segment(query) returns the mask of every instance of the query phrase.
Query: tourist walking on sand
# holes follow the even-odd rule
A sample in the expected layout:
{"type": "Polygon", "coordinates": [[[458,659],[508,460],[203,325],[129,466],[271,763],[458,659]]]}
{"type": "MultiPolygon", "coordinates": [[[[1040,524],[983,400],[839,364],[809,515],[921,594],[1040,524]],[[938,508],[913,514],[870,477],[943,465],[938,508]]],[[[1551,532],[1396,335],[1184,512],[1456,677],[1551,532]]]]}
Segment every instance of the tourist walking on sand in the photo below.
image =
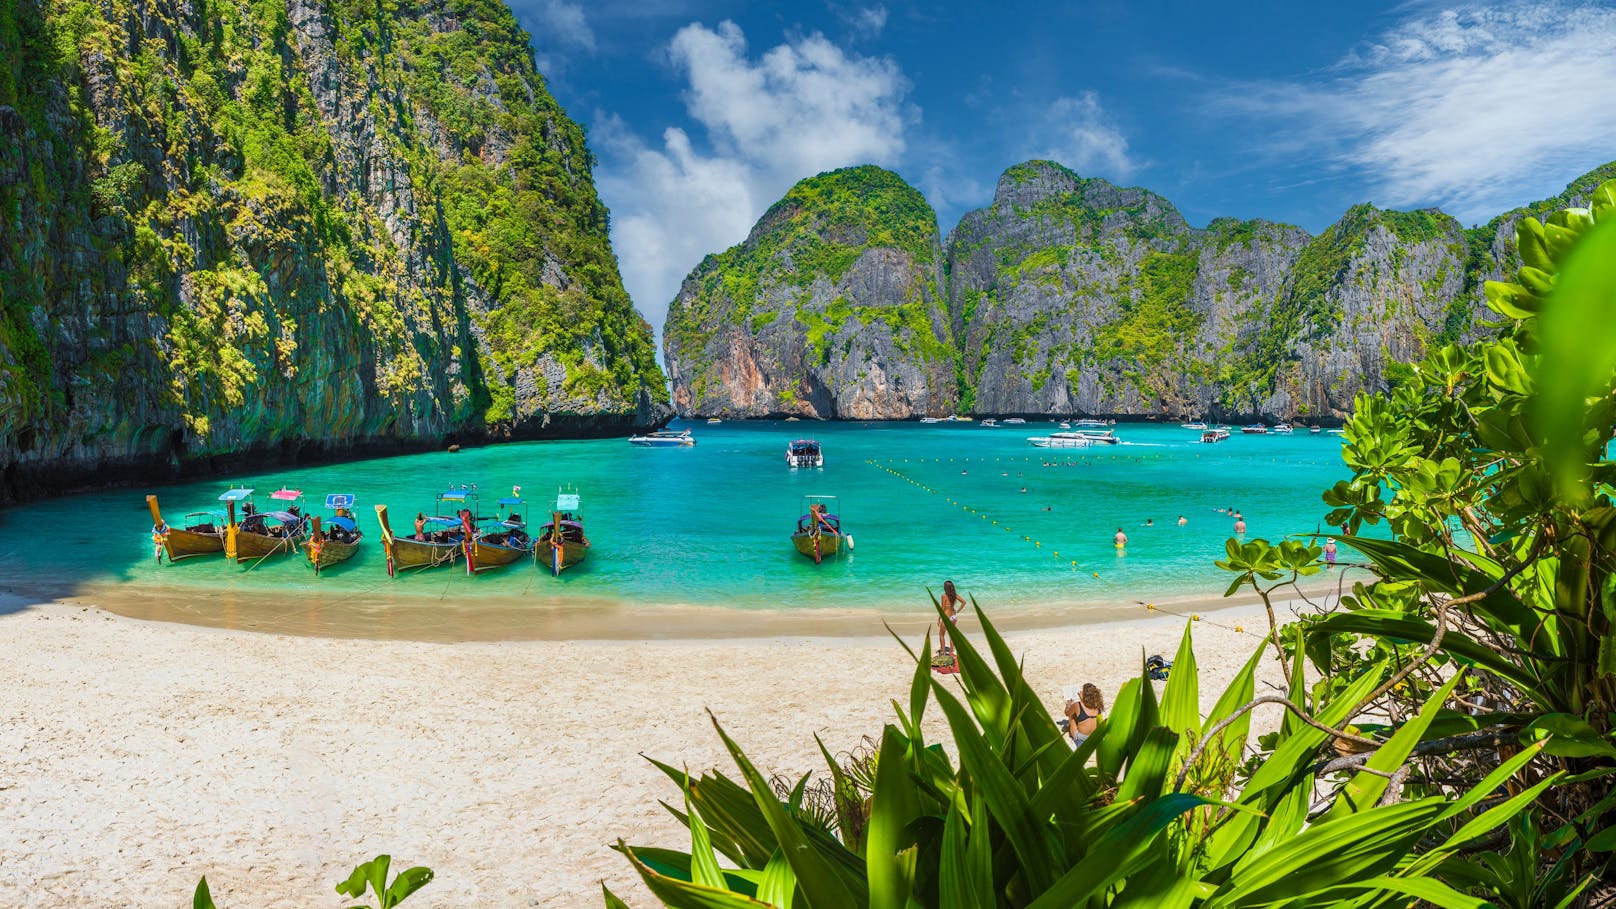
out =
{"type": "Polygon", "coordinates": [[[1328,538],[1323,549],[1326,564],[1328,568],[1332,568],[1336,565],[1337,547],[1334,538],[1328,538]]]}
{"type": "Polygon", "coordinates": [[[938,635],[940,651],[943,655],[951,655],[953,651],[950,630],[957,620],[957,616],[963,606],[963,598],[959,596],[952,580],[945,580],[939,604],[947,617],[938,620],[938,635]]]}
{"type": "Polygon", "coordinates": [[[1082,687],[1078,701],[1066,701],[1065,712],[1068,723],[1066,731],[1074,746],[1081,746],[1095,730],[1104,713],[1104,703],[1102,695],[1097,686],[1092,683],[1085,683],[1082,687]]]}
{"type": "Polygon", "coordinates": [[[1121,527],[1119,527],[1114,537],[1114,541],[1116,548],[1121,549],[1125,547],[1128,540],[1127,536],[1121,527]]]}

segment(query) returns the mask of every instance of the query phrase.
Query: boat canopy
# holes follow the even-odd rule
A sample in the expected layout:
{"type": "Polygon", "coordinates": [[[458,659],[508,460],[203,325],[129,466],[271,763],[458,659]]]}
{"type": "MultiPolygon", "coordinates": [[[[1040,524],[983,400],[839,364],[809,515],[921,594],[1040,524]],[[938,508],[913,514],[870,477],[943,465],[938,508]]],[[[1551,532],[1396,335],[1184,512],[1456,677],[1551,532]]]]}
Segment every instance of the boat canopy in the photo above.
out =
{"type": "Polygon", "coordinates": [[[446,501],[464,501],[469,498],[474,497],[475,493],[469,489],[461,488],[446,491],[439,496],[440,499],[446,501]]]}
{"type": "Polygon", "coordinates": [[[208,510],[204,511],[198,511],[189,513],[184,516],[190,518],[207,517],[222,520],[227,519],[226,512],[215,510],[208,510]]]}
{"type": "Polygon", "coordinates": [[[425,519],[425,524],[438,525],[448,527],[458,528],[462,526],[462,522],[457,518],[452,518],[440,516],[433,516],[425,519]]]}
{"type": "Polygon", "coordinates": [[[265,517],[270,518],[286,524],[294,524],[303,520],[302,516],[286,511],[275,511],[262,514],[265,517]]]}
{"type": "Polygon", "coordinates": [[[497,505],[506,507],[521,506],[525,506],[525,500],[518,497],[505,497],[497,500],[497,505]]]}
{"type": "Polygon", "coordinates": [[[219,496],[218,500],[222,502],[240,502],[248,499],[253,493],[253,489],[249,488],[232,488],[219,496]]]}
{"type": "Polygon", "coordinates": [[[287,488],[282,488],[270,494],[271,499],[286,501],[295,501],[303,497],[303,493],[299,490],[295,490],[287,488]]]}
{"type": "Polygon", "coordinates": [[[329,523],[347,532],[354,532],[357,528],[356,522],[351,518],[338,516],[329,519],[329,523]]]}
{"type": "Polygon", "coordinates": [[[354,507],[355,499],[355,494],[327,494],[325,501],[325,507],[329,509],[348,508],[354,507]]]}
{"type": "Polygon", "coordinates": [[[556,510],[563,511],[577,511],[580,507],[580,495],[576,493],[558,493],[556,500],[556,510]]]}

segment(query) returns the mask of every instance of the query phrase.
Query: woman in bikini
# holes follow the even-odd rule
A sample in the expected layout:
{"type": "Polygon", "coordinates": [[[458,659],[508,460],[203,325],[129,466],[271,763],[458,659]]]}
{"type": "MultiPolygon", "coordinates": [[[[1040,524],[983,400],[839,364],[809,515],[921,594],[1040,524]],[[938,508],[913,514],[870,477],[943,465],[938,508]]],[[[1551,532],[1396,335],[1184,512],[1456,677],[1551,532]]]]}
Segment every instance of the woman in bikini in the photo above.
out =
{"type": "Polygon", "coordinates": [[[1080,692],[1080,700],[1066,702],[1065,713],[1068,720],[1067,734],[1071,737],[1074,746],[1080,746],[1093,733],[1104,713],[1104,702],[1100,690],[1093,683],[1085,683],[1080,692]]]}
{"type": "Polygon", "coordinates": [[[945,655],[952,653],[951,639],[948,628],[955,623],[958,613],[963,609],[963,598],[959,596],[952,580],[948,580],[944,582],[943,594],[940,600],[940,604],[946,615],[946,619],[939,619],[938,627],[940,652],[945,655]]]}

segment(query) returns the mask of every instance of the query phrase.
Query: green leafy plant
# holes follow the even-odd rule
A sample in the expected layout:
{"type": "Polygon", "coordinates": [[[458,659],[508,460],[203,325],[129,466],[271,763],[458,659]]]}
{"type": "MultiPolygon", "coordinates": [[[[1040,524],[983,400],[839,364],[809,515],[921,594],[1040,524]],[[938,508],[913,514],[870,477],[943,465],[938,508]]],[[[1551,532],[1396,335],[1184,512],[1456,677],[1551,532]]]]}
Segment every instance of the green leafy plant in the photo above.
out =
{"type": "MultiPolygon", "coordinates": [[[[384,854],[357,866],[348,879],[338,883],[335,888],[338,894],[355,899],[361,899],[369,888],[378,900],[374,909],[393,909],[433,879],[433,872],[425,867],[417,866],[398,873],[389,884],[387,877],[391,859],[384,854]]],[[[205,876],[199,882],[193,897],[193,909],[216,909],[205,876]]],[[[371,909],[362,905],[355,905],[348,909],[371,909]]]]}
{"type": "MultiPolygon", "coordinates": [[[[1434,876],[1442,861],[1509,821],[1551,780],[1508,798],[1494,795],[1544,745],[1539,742],[1499,765],[1483,781],[1451,796],[1433,787],[1410,795],[1406,761],[1431,732],[1459,679],[1433,693],[1421,713],[1379,738],[1363,738],[1338,728],[1391,667],[1385,664],[1336,695],[1308,698],[1298,661],[1287,694],[1255,697],[1255,671],[1269,644],[1259,646],[1205,719],[1199,713],[1199,676],[1188,626],[1161,698],[1144,672],[1124,685],[1095,733],[1074,750],[1030,688],[1012,651],[979,606],[985,652],[960,634],[958,690],[932,676],[929,640],[919,654],[906,705],[894,702],[898,720],[883,729],[867,805],[838,803],[838,811],[869,813],[861,828],[844,815],[836,829],[802,808],[806,777],[783,798],[714,719],[740,776],[694,775],[654,761],[681,789],[682,805],[665,805],[691,832],[689,851],[617,844],[653,895],[670,907],[847,906],[893,907],[1142,905],[1216,907],[1369,903],[1416,897],[1448,905],[1471,905],[1434,876]],[[1250,711],[1273,702],[1289,711],[1284,724],[1253,773],[1237,780],[1237,762],[1248,746],[1250,711]],[[927,742],[921,720],[932,705],[942,712],[953,743],[927,742]],[[1341,758],[1325,746],[1344,737],[1365,743],[1361,754],[1341,758]]],[[[845,770],[825,753],[831,778],[839,781],[845,770]]],[[[625,905],[607,889],[607,907],[625,905]]]]}

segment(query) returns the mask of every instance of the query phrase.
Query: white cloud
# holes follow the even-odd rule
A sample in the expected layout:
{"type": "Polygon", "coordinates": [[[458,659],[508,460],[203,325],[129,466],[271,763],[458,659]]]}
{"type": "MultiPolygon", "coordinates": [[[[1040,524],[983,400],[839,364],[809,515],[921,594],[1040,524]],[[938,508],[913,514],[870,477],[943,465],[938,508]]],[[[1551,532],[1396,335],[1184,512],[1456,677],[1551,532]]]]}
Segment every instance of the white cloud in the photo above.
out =
{"type": "Polygon", "coordinates": [[[851,28],[863,37],[870,38],[877,36],[883,31],[888,19],[888,12],[885,6],[881,5],[859,8],[848,13],[845,18],[851,28]]]}
{"type": "Polygon", "coordinates": [[[740,242],[756,219],[796,181],[825,170],[862,163],[894,164],[905,151],[905,129],[914,116],[904,102],[909,84],[892,60],[851,54],[817,33],[793,39],[752,58],[740,27],[725,20],[715,30],[696,23],[679,30],[668,47],[669,62],[686,79],[685,106],[700,135],[678,128],[665,129],[659,143],[646,142],[609,113],[598,116],[593,135],[603,161],[598,171],[601,195],[613,212],[613,239],[629,294],[658,331],[682,278],[705,256],[740,242]]]}
{"type": "Polygon", "coordinates": [[[1045,111],[1043,121],[1031,149],[1031,156],[1054,160],[1086,176],[1101,176],[1125,182],[1135,169],[1135,162],[1130,158],[1127,139],[1106,117],[1095,91],[1086,91],[1076,96],[1059,98],[1045,111]]]}
{"type": "Polygon", "coordinates": [[[566,47],[577,48],[592,52],[596,49],[594,33],[580,5],[562,0],[540,0],[534,11],[541,31],[536,37],[539,42],[546,45],[558,44],[566,47]]]}
{"type": "Polygon", "coordinates": [[[1328,165],[1360,173],[1369,181],[1379,203],[1397,206],[1440,205],[1467,222],[1481,221],[1524,200],[1556,192],[1573,175],[1616,156],[1616,106],[1611,102],[1616,70],[1616,9],[1600,6],[1543,3],[1447,9],[1408,20],[1328,70],[1321,81],[1242,86],[1222,101],[1223,108],[1280,120],[1289,133],[1284,148],[1320,154],[1328,165]]]}

